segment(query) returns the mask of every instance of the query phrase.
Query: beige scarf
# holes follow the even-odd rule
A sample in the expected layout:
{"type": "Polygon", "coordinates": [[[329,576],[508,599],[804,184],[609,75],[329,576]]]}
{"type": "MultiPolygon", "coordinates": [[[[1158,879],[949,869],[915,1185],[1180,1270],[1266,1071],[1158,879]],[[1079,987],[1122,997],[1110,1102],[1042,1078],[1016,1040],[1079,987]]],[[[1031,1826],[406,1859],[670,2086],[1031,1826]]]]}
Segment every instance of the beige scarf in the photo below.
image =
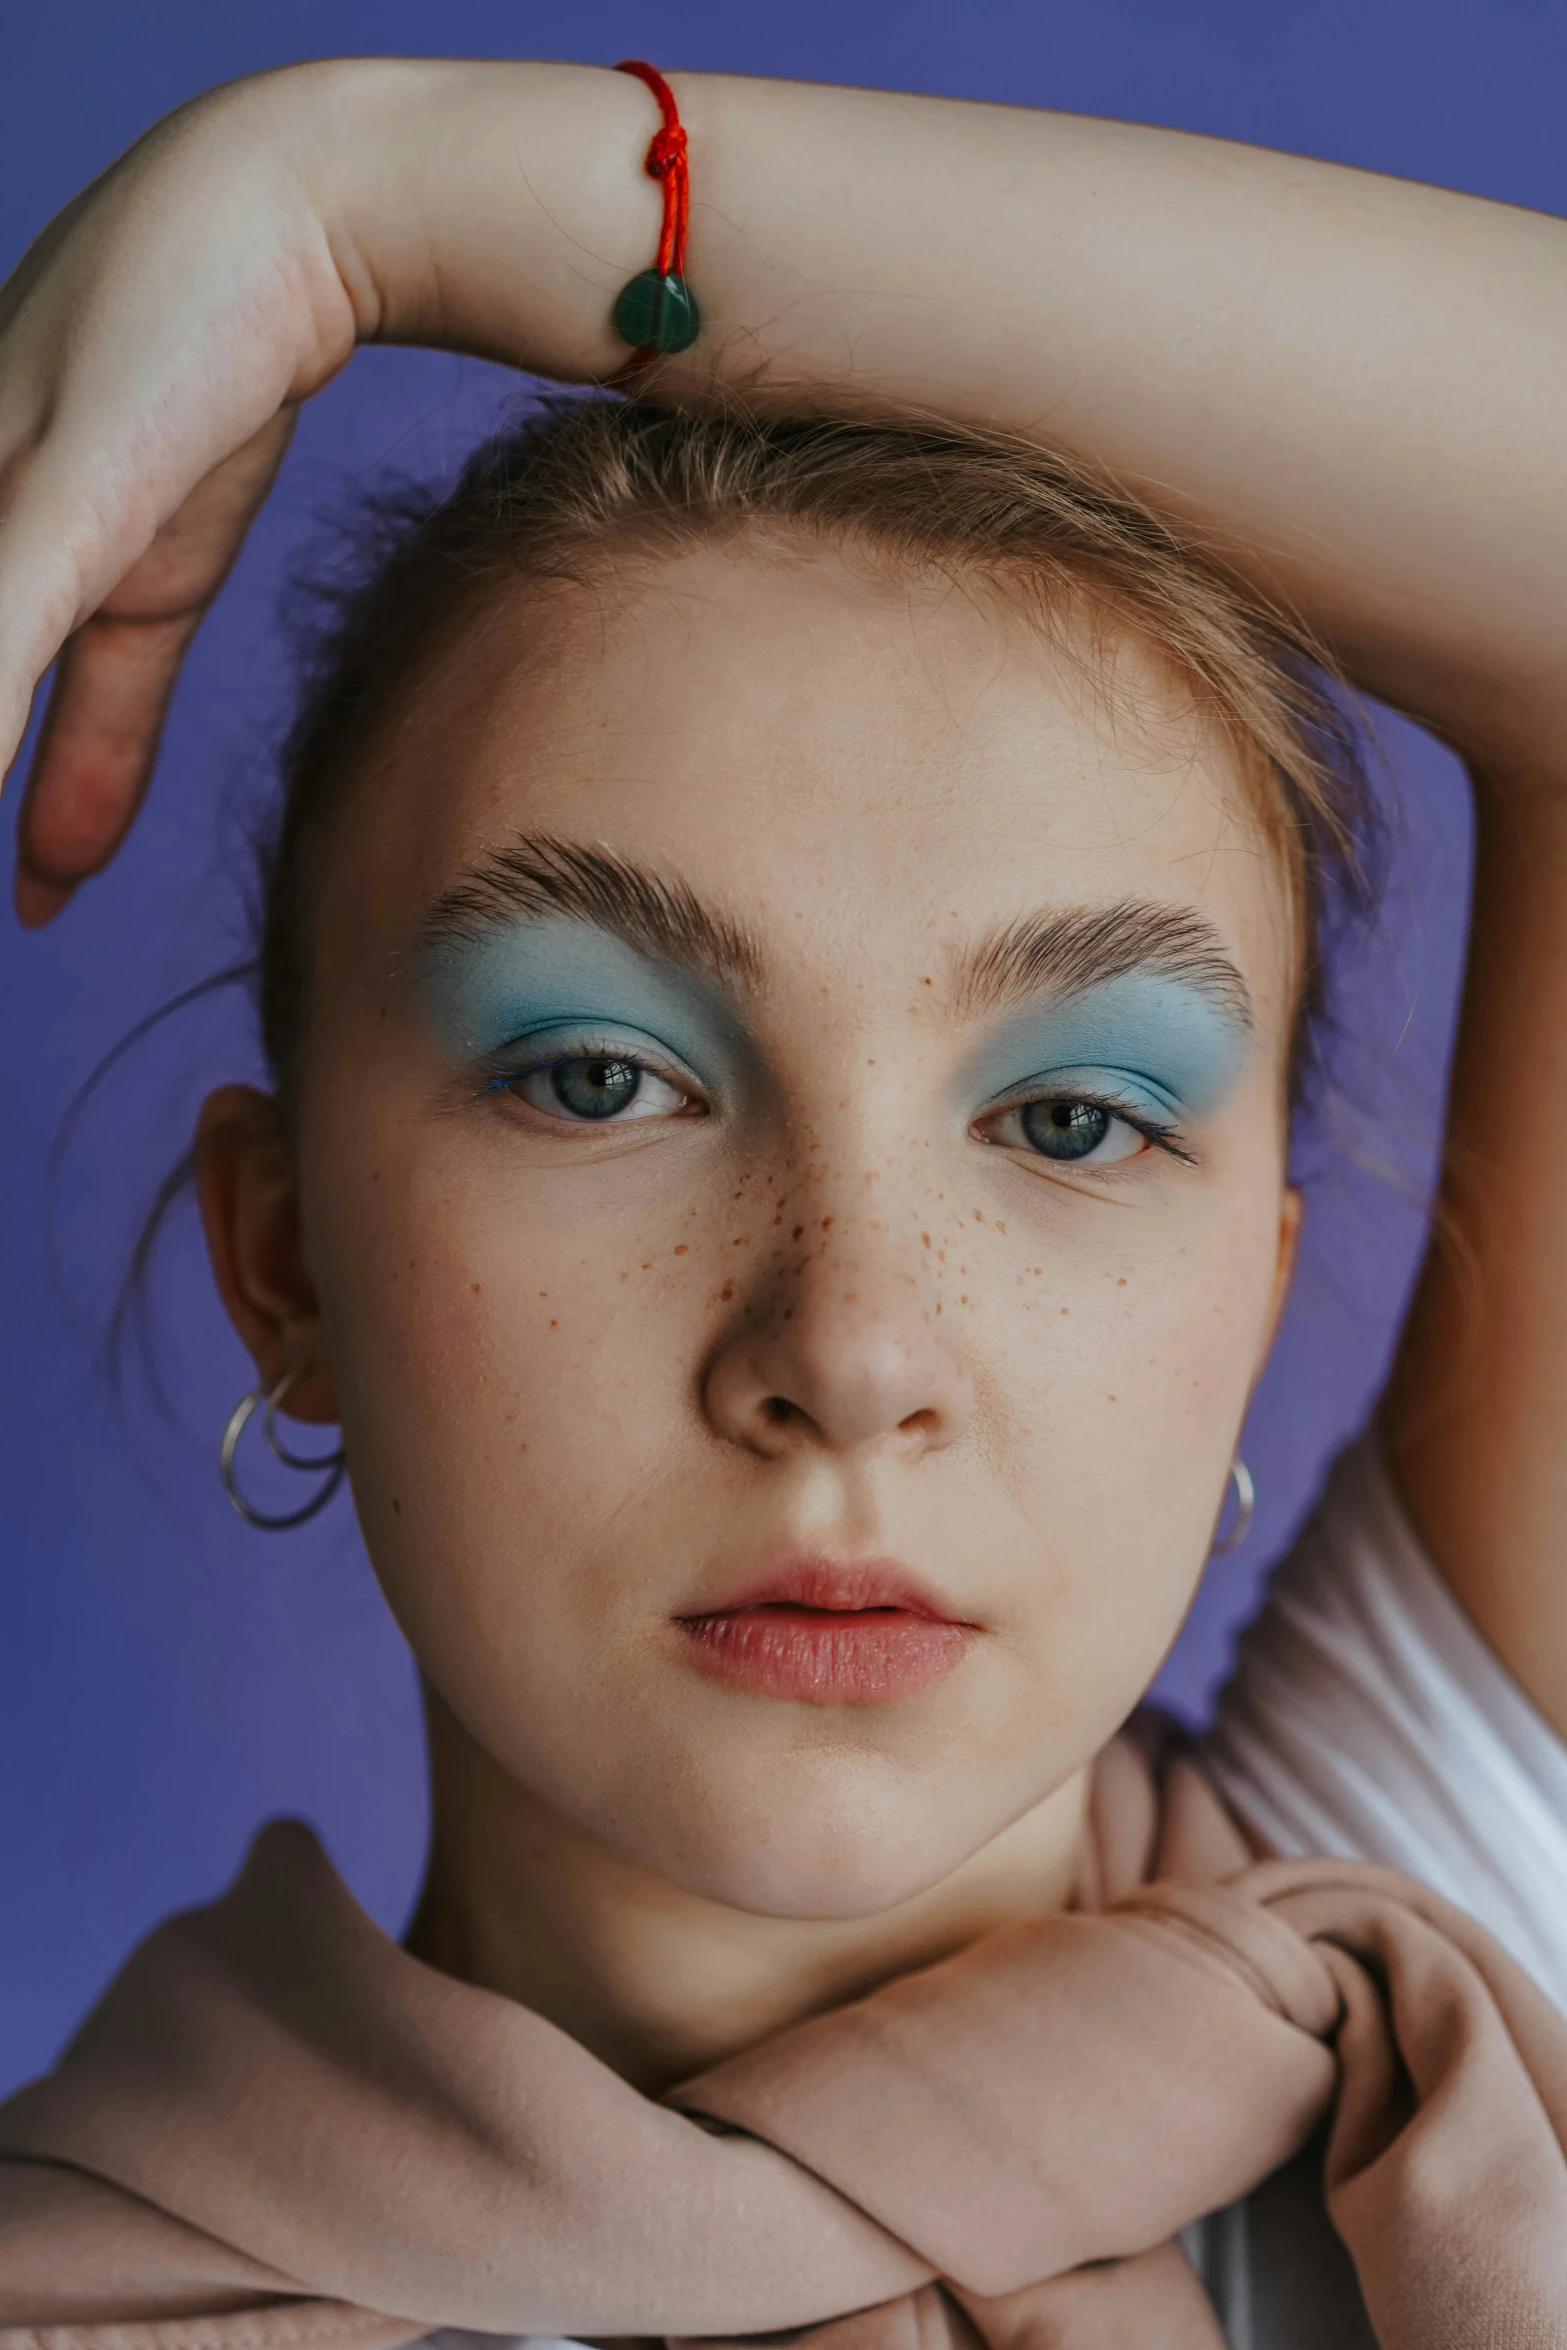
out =
{"type": "Polygon", "coordinates": [[[389,2350],[445,2324],[497,2333],[727,2338],[805,2328],[819,2350],[1214,2350],[1221,2333],[1173,2232],[1247,2192],[1298,2150],[1330,2107],[1325,2194],[1384,2350],[1567,2350],[1567,2023],[1477,1925],[1394,1873],[1329,1861],[1256,1863],[1189,1760],[1156,1777],[1140,1743],[1122,1738],[1098,1765],[1085,1882],[1073,1912],[993,1933],[951,1959],[784,2033],[653,2103],[531,2011],[438,1974],[402,1952],[358,1910],[306,1829],[273,1825],[229,1894],[151,1935],[51,2075],[0,2106],[0,2345],[5,2350],[389,2350]]]}

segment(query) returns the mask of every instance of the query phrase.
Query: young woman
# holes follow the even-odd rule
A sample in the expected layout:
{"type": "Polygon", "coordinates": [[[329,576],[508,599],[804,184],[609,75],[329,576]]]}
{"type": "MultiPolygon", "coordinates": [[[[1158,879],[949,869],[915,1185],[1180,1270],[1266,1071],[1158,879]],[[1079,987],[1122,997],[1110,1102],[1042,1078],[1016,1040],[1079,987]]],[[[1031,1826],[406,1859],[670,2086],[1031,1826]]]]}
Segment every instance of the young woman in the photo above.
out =
{"type": "MultiPolygon", "coordinates": [[[[262,945],[262,1017],[277,1087],[209,1102],[197,1176],[217,1281],[256,1365],[257,1388],[228,1423],[224,1475],[243,1508],[255,1416],[337,1424],[369,1553],[426,1677],[436,1836],[404,1950],[357,1912],[311,1839],[272,1829],[214,1909],[164,1927],[133,1960],[55,2072],[0,2113],[0,2342],[251,2345],[497,2334],[718,2336],[807,2328],[875,2341],[1296,2345],[1567,2342],[1567,1596],[1558,1587],[1567,1230],[1567,815],[1561,749],[1567,236],[1549,221],[1343,171],[1155,131],[830,89],[680,77],[699,333],[678,355],[638,362],[631,401],[545,414],[476,458],[456,493],[404,519],[324,658],[289,757],[262,945]],[[1284,1566],[1212,1736],[1196,1757],[1116,1733],[1157,1669],[1221,1523],[1248,1399],[1290,1278],[1300,1205],[1286,1174],[1290,1106],[1363,811],[1331,694],[1312,681],[1319,641],[1358,683],[1415,714],[1467,757],[1478,824],[1475,929],[1435,1250],[1377,1426],[1284,1566]]],[[[275,469],[294,409],[369,338],[441,343],[576,383],[625,382],[625,280],[647,267],[662,193],[643,171],[659,121],[639,79],[585,68],[334,62],[217,91],[156,129],[47,231],[5,296],[0,381],[0,661],[8,748],[42,669],[61,655],[22,820],[18,902],[30,922],[104,863],[134,813],[180,656],[275,469]]],[[[680,143],[651,152],[678,195],[680,143]]]]}

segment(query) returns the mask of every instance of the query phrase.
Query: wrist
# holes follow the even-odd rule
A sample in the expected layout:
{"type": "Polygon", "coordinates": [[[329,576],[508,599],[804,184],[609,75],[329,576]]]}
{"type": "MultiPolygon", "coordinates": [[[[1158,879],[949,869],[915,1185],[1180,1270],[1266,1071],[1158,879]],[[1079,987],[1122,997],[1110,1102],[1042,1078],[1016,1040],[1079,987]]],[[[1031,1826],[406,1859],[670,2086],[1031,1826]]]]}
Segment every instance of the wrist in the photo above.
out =
{"type": "Polygon", "coordinates": [[[335,61],[301,69],[309,85],[289,96],[291,145],[354,311],[358,338],[434,343],[476,352],[559,380],[596,381],[617,371],[627,354],[611,323],[615,296],[656,244],[662,202],[641,168],[658,110],[640,83],[606,68],[545,64],[376,59],[335,61]]]}

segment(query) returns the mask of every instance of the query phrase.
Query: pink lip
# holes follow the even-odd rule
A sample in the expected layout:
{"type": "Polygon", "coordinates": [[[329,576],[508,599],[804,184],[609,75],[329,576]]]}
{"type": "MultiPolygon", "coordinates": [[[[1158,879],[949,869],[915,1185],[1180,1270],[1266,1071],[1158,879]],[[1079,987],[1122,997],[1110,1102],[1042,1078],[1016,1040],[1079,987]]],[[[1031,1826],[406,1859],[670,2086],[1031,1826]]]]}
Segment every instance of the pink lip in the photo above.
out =
{"type": "Polygon", "coordinates": [[[973,1626],[955,1618],[896,1561],[868,1560],[845,1562],[799,1558],[783,1562],[716,1606],[677,1620],[696,1650],[695,1662],[715,1677],[755,1693],[824,1705],[885,1703],[921,1690],[962,1661],[973,1626]]]}

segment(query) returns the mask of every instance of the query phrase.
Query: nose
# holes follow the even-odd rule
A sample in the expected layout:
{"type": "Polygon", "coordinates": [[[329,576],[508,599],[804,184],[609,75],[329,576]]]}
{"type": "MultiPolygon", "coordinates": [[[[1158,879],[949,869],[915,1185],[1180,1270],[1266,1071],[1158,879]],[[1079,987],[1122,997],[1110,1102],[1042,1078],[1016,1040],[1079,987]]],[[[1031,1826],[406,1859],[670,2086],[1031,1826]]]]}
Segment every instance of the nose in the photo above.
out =
{"type": "Polygon", "coordinates": [[[711,1425],[725,1438],[772,1459],[800,1450],[842,1451],[880,1446],[916,1457],[952,1444],[973,1417],[972,1383],[921,1268],[888,1247],[884,1233],[844,1233],[838,1244],[785,1275],[720,1344],[707,1367],[702,1400],[711,1425]]]}

